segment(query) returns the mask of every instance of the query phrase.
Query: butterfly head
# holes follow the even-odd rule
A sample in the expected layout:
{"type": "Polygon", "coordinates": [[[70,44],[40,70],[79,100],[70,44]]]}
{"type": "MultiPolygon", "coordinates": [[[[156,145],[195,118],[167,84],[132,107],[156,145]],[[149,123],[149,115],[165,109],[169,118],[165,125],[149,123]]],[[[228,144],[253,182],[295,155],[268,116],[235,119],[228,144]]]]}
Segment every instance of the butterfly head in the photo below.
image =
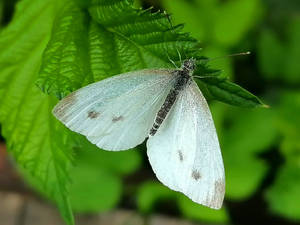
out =
{"type": "Polygon", "coordinates": [[[189,72],[189,74],[192,74],[195,69],[196,65],[196,60],[192,58],[190,59],[188,59],[183,62],[182,66],[182,70],[189,72]]]}

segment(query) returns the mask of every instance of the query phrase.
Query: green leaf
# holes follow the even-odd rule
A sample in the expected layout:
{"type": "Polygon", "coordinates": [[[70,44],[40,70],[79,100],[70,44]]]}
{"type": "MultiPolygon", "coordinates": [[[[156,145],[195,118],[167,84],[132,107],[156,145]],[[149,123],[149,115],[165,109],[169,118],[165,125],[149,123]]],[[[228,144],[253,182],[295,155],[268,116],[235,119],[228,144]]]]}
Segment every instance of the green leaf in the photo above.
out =
{"type": "Polygon", "coordinates": [[[3,13],[4,7],[4,1],[0,1],[0,30],[2,26],[3,16],[3,15],[4,11],[3,13]]]}
{"type": "Polygon", "coordinates": [[[92,81],[91,75],[89,70],[88,41],[87,43],[88,35],[88,19],[85,13],[70,0],[64,7],[61,13],[56,20],[52,32],[52,36],[44,53],[39,79],[37,81],[38,86],[42,88],[47,94],[51,93],[55,94],[58,98],[61,98],[73,90],[77,89],[83,85],[92,81]]]}
{"type": "Polygon", "coordinates": [[[83,137],[80,139],[80,147],[86,151],[81,152],[79,156],[81,161],[89,162],[89,164],[99,168],[99,169],[108,171],[114,174],[123,175],[127,175],[135,171],[140,167],[141,163],[141,157],[139,153],[139,149],[135,148],[125,151],[121,151],[116,154],[116,152],[100,150],[96,145],[94,145],[87,141],[85,137],[83,137]]]}
{"type": "Polygon", "coordinates": [[[51,115],[51,109],[57,101],[41,93],[34,84],[40,66],[42,54],[49,39],[54,18],[61,6],[61,2],[59,3],[48,0],[24,0],[19,2],[12,23],[0,33],[0,65],[1,69],[0,74],[0,120],[2,127],[2,133],[6,140],[8,149],[13,156],[22,171],[28,178],[31,184],[57,203],[64,219],[70,224],[74,223],[67,195],[68,183],[69,183],[68,172],[72,162],[72,152],[69,132],[51,115]]]}
{"type": "Polygon", "coordinates": [[[215,19],[217,12],[217,8],[218,0],[203,1],[199,0],[193,1],[189,1],[179,0],[175,1],[171,0],[162,0],[163,5],[168,11],[174,15],[174,19],[176,23],[185,23],[184,31],[191,32],[193,36],[205,43],[213,41],[212,36],[213,28],[215,23],[215,19]]]}
{"type": "Polygon", "coordinates": [[[97,213],[109,210],[115,208],[121,197],[122,191],[122,187],[120,179],[116,176],[106,172],[105,170],[99,170],[99,168],[90,167],[87,165],[78,165],[72,172],[73,183],[70,187],[70,200],[72,208],[75,212],[82,213],[97,213]]]}
{"type": "Polygon", "coordinates": [[[283,81],[287,83],[293,84],[300,81],[300,66],[298,62],[300,55],[300,46],[299,42],[300,34],[300,19],[296,17],[295,19],[291,19],[287,25],[286,40],[279,40],[278,34],[273,31],[269,30],[263,30],[258,43],[259,63],[264,76],[270,79],[279,80],[283,81]]]}
{"type": "Polygon", "coordinates": [[[72,207],[76,212],[86,213],[106,211],[115,207],[121,198],[122,190],[122,183],[121,176],[129,174],[137,170],[141,164],[141,157],[137,148],[127,151],[117,152],[119,153],[101,150],[96,146],[90,143],[85,137],[81,136],[78,140],[80,148],[76,149],[77,160],[73,170],[69,173],[73,181],[70,187],[70,196],[72,207]]]}
{"type": "Polygon", "coordinates": [[[125,72],[144,68],[171,67],[172,65],[169,60],[168,56],[176,61],[179,57],[176,49],[189,54],[194,51],[198,43],[193,39],[186,35],[174,31],[180,28],[171,29],[170,24],[165,14],[158,13],[152,14],[148,11],[137,10],[132,7],[131,2],[118,0],[110,2],[104,1],[92,1],[89,11],[93,19],[88,26],[83,26],[83,22],[78,25],[78,18],[82,21],[82,16],[75,16],[79,12],[70,11],[66,10],[61,17],[61,21],[58,21],[58,25],[53,29],[53,36],[44,55],[44,62],[41,69],[41,75],[38,81],[39,86],[48,93],[64,96],[67,93],[89,83],[106,78],[113,75],[125,72]],[[89,56],[89,62],[80,59],[80,55],[89,56]],[[73,40],[72,36],[80,38],[77,44],[69,39],[73,40]],[[81,30],[77,27],[87,27],[88,33],[81,30]],[[73,57],[66,57],[63,52],[68,52],[73,57]],[[67,25],[64,23],[65,17],[69,18],[67,25]],[[89,68],[91,73],[85,72],[84,68],[89,68]],[[49,59],[53,58],[55,53],[54,61],[49,63],[49,59]],[[81,60],[81,64],[78,63],[76,59],[81,60]],[[57,46],[59,46],[59,52],[57,52],[57,46]],[[83,36],[87,34],[87,39],[83,36]],[[86,52],[81,54],[81,50],[86,52]]]}
{"type": "Polygon", "coordinates": [[[224,46],[228,46],[233,45],[239,42],[252,27],[254,26],[261,16],[262,10],[262,5],[259,0],[231,0],[223,3],[219,9],[216,14],[215,22],[214,31],[213,37],[215,38],[216,42],[221,44],[224,46]]]}
{"type": "MultiPolygon", "coordinates": [[[[173,67],[169,59],[170,58],[178,63],[179,59],[178,51],[189,57],[195,56],[199,59],[197,47],[200,44],[188,35],[180,31],[182,27],[172,27],[165,14],[155,13],[134,9],[131,1],[124,1],[118,0],[108,3],[104,0],[93,0],[89,9],[90,14],[93,20],[90,21],[89,26],[86,25],[85,14],[79,9],[74,9],[74,6],[67,7],[61,16],[54,28],[52,38],[44,55],[43,63],[38,81],[38,85],[47,93],[62,97],[74,90],[89,83],[100,80],[116,74],[146,68],[164,68],[173,67]],[[85,29],[88,29],[88,38],[84,35],[85,29]]],[[[205,84],[211,95],[216,99],[231,104],[248,107],[263,106],[258,98],[236,85],[222,79],[216,78],[202,80],[205,84]]],[[[202,76],[208,76],[215,72],[207,67],[204,63],[199,63],[197,71],[195,73],[202,76]]]]}
{"type": "Polygon", "coordinates": [[[229,219],[224,205],[220,210],[218,210],[212,209],[201,205],[194,202],[189,199],[185,196],[184,195],[180,195],[179,197],[178,195],[178,203],[180,210],[182,213],[184,217],[194,220],[202,221],[212,223],[227,223],[229,219]]]}
{"type": "Polygon", "coordinates": [[[276,115],[273,110],[263,109],[253,111],[238,109],[228,109],[226,113],[226,118],[225,122],[227,125],[226,129],[220,131],[219,134],[226,172],[226,197],[235,200],[241,200],[250,197],[255,191],[260,184],[266,173],[268,168],[267,163],[257,155],[268,150],[276,141],[278,134],[276,127],[276,115]]]}
{"type": "Polygon", "coordinates": [[[300,66],[299,62],[300,54],[300,45],[299,41],[300,37],[300,19],[296,16],[295,19],[291,20],[290,25],[289,23],[288,28],[287,37],[289,38],[289,42],[287,52],[285,55],[286,62],[285,69],[286,80],[287,80],[291,83],[300,82],[300,66]]]}
{"type": "Polygon", "coordinates": [[[269,189],[266,194],[266,198],[269,203],[270,210],[275,213],[290,219],[300,221],[300,207],[299,209],[300,195],[299,191],[300,189],[300,169],[299,165],[286,165],[281,168],[277,176],[274,184],[269,189]]]}
{"type": "Polygon", "coordinates": [[[280,104],[278,108],[279,118],[278,126],[282,137],[282,141],[280,147],[280,151],[285,158],[285,161],[290,164],[294,164],[296,165],[300,163],[300,144],[299,140],[300,126],[300,117],[296,116],[297,112],[300,112],[300,91],[285,91],[281,93],[280,100],[280,104]]]}
{"type": "Polygon", "coordinates": [[[259,0],[236,0],[224,1],[212,0],[208,1],[198,0],[191,1],[179,0],[175,1],[171,0],[162,0],[164,7],[170,11],[174,16],[176,23],[186,23],[184,30],[190,32],[199,40],[205,44],[209,43],[214,46],[224,46],[221,48],[227,48],[234,45],[240,41],[254,25],[258,22],[261,17],[263,9],[262,5],[259,0]]]}
{"type": "Polygon", "coordinates": [[[201,87],[206,90],[213,99],[232,105],[238,106],[241,107],[268,107],[267,105],[263,104],[259,98],[249,92],[238,85],[231,82],[228,79],[220,77],[207,76],[200,79],[198,85],[201,81],[200,87],[201,87]]]}
{"type": "Polygon", "coordinates": [[[284,55],[284,48],[283,44],[279,41],[275,33],[269,30],[263,30],[259,38],[258,45],[258,62],[261,70],[264,76],[269,79],[280,78],[282,73],[284,69],[285,56],[284,55]]]}
{"type": "Polygon", "coordinates": [[[156,203],[162,200],[164,200],[175,199],[176,197],[179,193],[173,191],[168,188],[160,183],[151,181],[147,181],[142,184],[139,188],[137,196],[137,205],[139,210],[144,213],[151,213],[156,203]]]}
{"type": "Polygon", "coordinates": [[[281,134],[281,142],[279,146],[279,150],[284,159],[284,163],[279,170],[276,175],[275,181],[267,191],[265,197],[269,204],[269,207],[272,212],[292,220],[300,221],[300,209],[299,207],[300,195],[299,191],[300,187],[300,144],[299,140],[300,126],[300,119],[298,115],[300,111],[300,93],[297,89],[293,91],[287,91],[281,92],[280,99],[280,103],[277,109],[278,113],[278,127],[281,134]]]}
{"type": "Polygon", "coordinates": [[[97,155],[93,153],[101,152],[98,150],[97,152],[93,149],[86,148],[88,149],[79,150],[77,151],[78,159],[74,168],[71,172],[72,179],[73,181],[70,187],[70,198],[72,207],[74,211],[84,213],[96,213],[114,208],[120,200],[121,196],[122,184],[120,178],[115,174],[103,165],[101,165],[102,160],[103,161],[101,153],[97,155]],[[97,159],[100,162],[96,163],[97,159]],[[93,160],[89,159],[93,158],[93,160]]]}
{"type": "Polygon", "coordinates": [[[195,203],[189,199],[181,193],[172,191],[167,187],[160,183],[151,181],[147,181],[141,185],[139,189],[138,194],[137,204],[140,211],[144,213],[149,213],[153,212],[155,205],[162,201],[176,200],[181,213],[183,217],[190,219],[209,222],[215,223],[226,222],[228,221],[227,213],[224,207],[220,210],[215,210],[195,203]]]}

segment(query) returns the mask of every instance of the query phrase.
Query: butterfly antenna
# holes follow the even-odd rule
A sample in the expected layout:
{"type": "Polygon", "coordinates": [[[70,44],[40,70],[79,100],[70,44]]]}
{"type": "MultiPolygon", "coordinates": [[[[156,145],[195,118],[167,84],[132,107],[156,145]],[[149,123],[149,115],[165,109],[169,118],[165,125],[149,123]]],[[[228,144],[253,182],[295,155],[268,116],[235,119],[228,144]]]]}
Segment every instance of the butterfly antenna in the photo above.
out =
{"type": "MultiPolygon", "coordinates": [[[[163,12],[167,19],[169,23],[171,28],[170,29],[171,32],[173,32],[174,28],[170,18],[170,15],[165,11],[163,12]]],[[[168,53],[167,48],[166,50],[167,56],[169,60],[175,67],[176,68],[178,69],[178,67],[175,62],[171,59],[168,53]]],[[[181,63],[181,56],[177,48],[176,49],[176,50],[179,56],[180,61],[181,63]]]]}
{"type": "Polygon", "coordinates": [[[178,66],[176,64],[170,57],[167,50],[166,49],[166,53],[169,60],[174,66],[174,67],[178,69],[178,66]]]}
{"type": "MultiPolygon", "coordinates": [[[[251,53],[249,50],[248,52],[238,53],[233,54],[225,56],[217,57],[208,59],[204,59],[207,61],[216,60],[224,58],[238,56],[242,56],[251,54],[251,53]]],[[[193,75],[194,78],[198,78],[200,79],[207,78],[211,78],[215,76],[203,76],[193,75]]]]}
{"type": "Polygon", "coordinates": [[[217,76],[202,76],[194,75],[191,77],[196,78],[202,79],[209,78],[214,78],[217,76]]]}
{"type": "Polygon", "coordinates": [[[248,52],[237,53],[224,56],[216,57],[203,60],[205,61],[209,61],[223,59],[229,57],[241,56],[250,55],[251,53],[250,51],[246,51],[248,52]]]}
{"type": "Polygon", "coordinates": [[[181,54],[177,48],[176,49],[180,62],[181,65],[182,63],[182,61],[181,54]]]}

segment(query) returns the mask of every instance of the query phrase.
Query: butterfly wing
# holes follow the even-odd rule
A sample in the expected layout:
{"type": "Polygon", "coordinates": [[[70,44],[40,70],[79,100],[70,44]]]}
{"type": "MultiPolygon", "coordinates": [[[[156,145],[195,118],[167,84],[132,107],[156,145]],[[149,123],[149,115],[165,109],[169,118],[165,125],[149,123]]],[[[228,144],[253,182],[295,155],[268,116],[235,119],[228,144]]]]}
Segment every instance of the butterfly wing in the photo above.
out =
{"type": "Polygon", "coordinates": [[[168,115],[156,134],[147,141],[147,152],[151,165],[159,180],[168,187],[172,189],[183,193],[195,202],[217,209],[221,207],[223,201],[225,189],[225,177],[221,153],[216,132],[210,111],[205,99],[196,84],[193,81],[190,86],[186,87],[179,96],[168,115]]]}
{"type": "Polygon", "coordinates": [[[57,104],[53,110],[53,114],[70,129],[84,135],[94,144],[101,148],[108,150],[123,150],[132,148],[141,143],[148,136],[150,128],[152,127],[156,114],[173,84],[174,77],[171,70],[144,70],[118,75],[92,84],[82,88],[72,93],[57,104]]]}

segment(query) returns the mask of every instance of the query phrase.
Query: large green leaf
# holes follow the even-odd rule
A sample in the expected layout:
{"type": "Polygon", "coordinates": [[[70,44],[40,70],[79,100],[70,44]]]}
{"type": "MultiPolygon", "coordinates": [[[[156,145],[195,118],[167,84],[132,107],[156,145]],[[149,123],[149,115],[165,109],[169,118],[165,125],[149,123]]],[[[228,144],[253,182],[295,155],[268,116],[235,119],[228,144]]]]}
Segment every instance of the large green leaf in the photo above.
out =
{"type": "Polygon", "coordinates": [[[55,120],[50,111],[56,102],[56,100],[41,93],[34,84],[40,66],[42,54],[49,39],[52,25],[55,16],[61,7],[61,4],[50,0],[33,0],[35,1],[24,0],[17,5],[17,9],[13,21],[7,28],[3,30],[0,36],[0,93],[1,97],[0,102],[0,121],[2,125],[2,133],[6,140],[9,150],[14,157],[22,171],[36,188],[47,195],[50,198],[56,201],[64,218],[69,224],[73,224],[73,219],[67,194],[67,186],[69,181],[68,172],[72,159],[71,148],[69,138],[69,134],[63,126],[55,120]]]}
{"type": "Polygon", "coordinates": [[[91,82],[89,67],[88,44],[87,45],[88,33],[88,19],[85,13],[71,1],[70,1],[65,5],[63,10],[56,20],[52,32],[52,36],[44,53],[42,68],[37,84],[43,88],[46,93],[53,93],[60,98],[69,92],[83,85],[84,81],[91,82]],[[59,92],[61,87],[64,87],[64,91],[59,92]]]}
{"type": "Polygon", "coordinates": [[[180,34],[170,30],[170,24],[165,15],[160,13],[152,14],[147,11],[136,10],[132,8],[131,2],[125,1],[92,1],[89,11],[94,20],[91,20],[89,26],[84,20],[84,13],[79,9],[76,10],[72,7],[67,9],[53,30],[53,35],[51,40],[44,55],[43,63],[38,83],[41,88],[48,93],[62,96],[88,83],[103,79],[109,76],[120,73],[144,68],[163,67],[171,67],[168,56],[173,59],[178,57],[176,48],[183,51],[191,52],[197,45],[196,41],[184,34],[180,34]],[[86,70],[89,68],[90,72],[86,70]]]}
{"type": "Polygon", "coordinates": [[[182,26],[171,26],[166,14],[134,9],[131,1],[121,1],[93,0],[88,8],[91,18],[89,24],[83,9],[79,9],[72,5],[66,8],[53,30],[53,34],[43,58],[43,63],[37,84],[47,93],[62,97],[74,90],[89,83],[103,79],[116,74],[146,68],[164,68],[173,67],[170,58],[179,63],[179,51],[187,58],[194,57],[199,59],[198,69],[194,73],[203,76],[215,76],[214,80],[210,79],[203,79],[211,96],[215,99],[234,105],[252,107],[264,105],[256,97],[238,86],[230,83],[215,75],[214,70],[209,69],[206,65],[205,60],[200,60],[198,51],[199,43],[187,34],[181,32],[182,26]]]}

